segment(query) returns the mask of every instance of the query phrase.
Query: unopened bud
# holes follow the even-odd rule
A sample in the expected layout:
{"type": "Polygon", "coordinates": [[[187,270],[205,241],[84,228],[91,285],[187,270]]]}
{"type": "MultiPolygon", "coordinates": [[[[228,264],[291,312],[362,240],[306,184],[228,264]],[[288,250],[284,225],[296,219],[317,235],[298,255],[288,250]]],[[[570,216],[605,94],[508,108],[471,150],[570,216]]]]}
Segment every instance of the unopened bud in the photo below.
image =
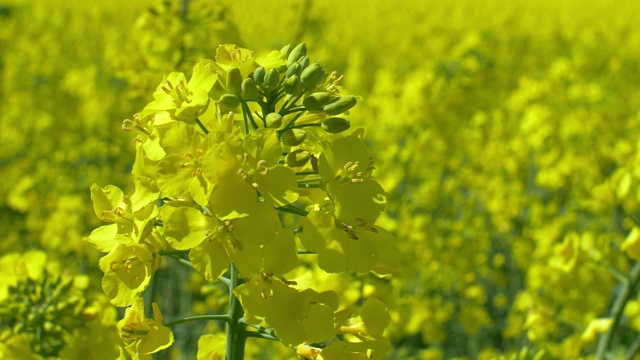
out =
{"type": "Polygon", "coordinates": [[[295,63],[290,66],[287,69],[285,77],[288,78],[292,77],[293,76],[298,76],[301,74],[302,70],[302,66],[298,63],[295,63]]]}
{"type": "Polygon", "coordinates": [[[264,82],[267,87],[271,89],[276,88],[280,80],[278,70],[274,68],[270,68],[267,72],[264,79],[264,82]]]}
{"type": "Polygon", "coordinates": [[[280,114],[273,112],[275,113],[270,113],[266,116],[265,120],[266,122],[266,126],[269,128],[279,128],[282,124],[282,117],[280,114]]]}
{"type": "Polygon", "coordinates": [[[242,97],[246,99],[255,99],[258,97],[258,93],[257,86],[255,82],[252,78],[246,78],[242,83],[242,97]]]}
{"type": "Polygon", "coordinates": [[[304,70],[301,75],[301,80],[306,89],[311,89],[318,85],[324,76],[324,72],[321,65],[317,63],[313,63],[304,70]]]}
{"type": "Polygon", "coordinates": [[[309,66],[310,60],[307,56],[302,56],[298,61],[298,62],[303,70],[307,68],[309,66]]]}
{"type": "Polygon", "coordinates": [[[298,45],[289,53],[288,57],[287,66],[290,66],[300,59],[300,57],[305,56],[307,52],[307,48],[305,43],[302,43],[298,45]]]}
{"type": "Polygon", "coordinates": [[[321,124],[321,128],[325,131],[329,133],[336,134],[345,131],[350,128],[350,122],[343,118],[334,117],[323,120],[321,124]]]}
{"type": "Polygon", "coordinates": [[[350,95],[348,96],[342,96],[337,100],[328,104],[323,107],[323,111],[328,115],[337,115],[343,113],[348,110],[355,106],[357,102],[356,98],[350,95]]]}
{"type": "Polygon", "coordinates": [[[297,75],[295,75],[286,79],[285,79],[283,87],[284,91],[288,94],[297,94],[303,89],[303,85],[300,79],[297,75]]]}
{"type": "Polygon", "coordinates": [[[242,76],[239,69],[233,66],[227,73],[226,82],[227,90],[228,92],[237,96],[240,96],[242,91],[242,76]]]}
{"type": "Polygon", "coordinates": [[[289,167],[301,167],[305,165],[311,158],[311,154],[308,150],[298,149],[288,154],[285,159],[286,163],[289,167]]]}
{"type": "Polygon", "coordinates": [[[219,102],[220,104],[230,108],[234,108],[240,105],[240,99],[238,96],[231,94],[224,94],[220,97],[219,102]]]}
{"type": "Polygon", "coordinates": [[[327,92],[315,92],[305,97],[302,102],[304,106],[307,110],[321,110],[331,99],[331,94],[327,92]]]}
{"type": "Polygon", "coordinates": [[[306,138],[307,134],[305,130],[301,129],[290,129],[286,131],[281,135],[281,140],[284,145],[291,146],[295,146],[301,144],[306,138]]]}
{"type": "Polygon", "coordinates": [[[255,69],[253,73],[253,78],[256,84],[258,85],[262,85],[264,81],[266,73],[264,67],[259,67],[255,69]]]}

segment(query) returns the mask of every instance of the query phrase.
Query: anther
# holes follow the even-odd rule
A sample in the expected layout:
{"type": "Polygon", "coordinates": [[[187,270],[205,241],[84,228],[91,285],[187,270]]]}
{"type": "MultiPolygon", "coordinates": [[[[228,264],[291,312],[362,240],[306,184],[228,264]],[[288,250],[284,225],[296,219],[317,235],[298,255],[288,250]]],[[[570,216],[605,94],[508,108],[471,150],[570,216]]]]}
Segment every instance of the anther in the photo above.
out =
{"type": "Polygon", "coordinates": [[[111,261],[109,266],[111,271],[114,272],[116,272],[122,269],[121,265],[119,261],[111,261]]]}
{"type": "Polygon", "coordinates": [[[259,184],[257,183],[252,183],[251,185],[254,189],[258,190],[259,188],[259,184]]]}
{"type": "Polygon", "coordinates": [[[186,168],[190,166],[192,164],[189,162],[185,162],[187,161],[183,162],[180,165],[181,168],[186,168]]]}
{"type": "Polygon", "coordinates": [[[349,170],[349,169],[353,164],[353,162],[349,162],[345,164],[343,168],[345,170],[349,170]]]}
{"type": "Polygon", "coordinates": [[[257,162],[257,166],[259,167],[263,167],[267,165],[267,164],[266,160],[260,160],[257,162]]]}
{"type": "Polygon", "coordinates": [[[269,172],[269,168],[267,167],[265,167],[263,171],[259,173],[262,175],[263,175],[263,176],[268,174],[269,172]]]}
{"type": "Polygon", "coordinates": [[[132,269],[133,265],[133,260],[131,259],[127,259],[125,262],[125,269],[130,271],[132,269]]]}
{"type": "Polygon", "coordinates": [[[351,179],[351,182],[354,183],[364,183],[365,180],[363,179],[351,179]]]}
{"type": "Polygon", "coordinates": [[[132,131],[134,127],[134,123],[133,121],[129,119],[125,119],[122,123],[122,130],[127,131],[132,131]]]}
{"type": "Polygon", "coordinates": [[[171,93],[171,91],[166,87],[164,86],[163,85],[161,89],[167,94],[170,95],[171,93]]]}
{"type": "Polygon", "coordinates": [[[249,161],[249,155],[248,153],[244,153],[243,162],[246,163],[249,161]]]}

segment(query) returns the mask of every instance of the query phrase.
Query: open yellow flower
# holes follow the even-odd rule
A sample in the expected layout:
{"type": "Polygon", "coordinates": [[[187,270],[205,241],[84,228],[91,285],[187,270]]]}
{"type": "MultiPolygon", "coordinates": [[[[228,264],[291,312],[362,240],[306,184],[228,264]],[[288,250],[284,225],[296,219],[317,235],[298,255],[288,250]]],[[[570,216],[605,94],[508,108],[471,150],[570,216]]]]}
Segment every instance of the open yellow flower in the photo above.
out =
{"type": "Polygon", "coordinates": [[[162,316],[156,303],[152,303],[155,320],[149,318],[145,318],[144,309],[144,302],[142,298],[137,298],[130,307],[126,309],[124,318],[118,322],[118,331],[122,340],[124,341],[126,350],[131,356],[133,360],[139,360],[152,359],[151,354],[167,348],[174,342],[174,338],[173,334],[169,328],[162,325],[162,316]]]}

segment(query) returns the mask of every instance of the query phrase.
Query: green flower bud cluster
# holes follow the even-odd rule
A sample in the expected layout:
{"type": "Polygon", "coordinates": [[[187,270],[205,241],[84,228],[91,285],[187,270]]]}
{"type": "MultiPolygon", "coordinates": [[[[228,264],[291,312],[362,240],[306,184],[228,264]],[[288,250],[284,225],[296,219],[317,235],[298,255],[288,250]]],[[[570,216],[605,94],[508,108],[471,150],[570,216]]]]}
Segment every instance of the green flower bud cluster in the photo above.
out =
{"type": "Polygon", "coordinates": [[[74,329],[82,326],[83,322],[81,315],[87,304],[82,296],[78,296],[73,288],[73,279],[56,276],[50,276],[45,273],[41,279],[35,280],[29,277],[14,286],[9,286],[8,297],[0,306],[0,319],[3,328],[10,328],[13,334],[28,334],[32,351],[43,356],[57,356],[67,343],[65,339],[69,334],[69,329],[74,329]]]}

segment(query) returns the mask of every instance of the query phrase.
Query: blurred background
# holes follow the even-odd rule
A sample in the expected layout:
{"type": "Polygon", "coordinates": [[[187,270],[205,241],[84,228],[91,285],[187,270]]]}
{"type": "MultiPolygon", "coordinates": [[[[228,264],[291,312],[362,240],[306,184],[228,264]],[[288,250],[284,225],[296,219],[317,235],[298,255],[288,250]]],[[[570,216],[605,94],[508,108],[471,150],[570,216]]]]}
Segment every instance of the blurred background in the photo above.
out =
{"type": "MultiPolygon", "coordinates": [[[[613,308],[639,252],[628,249],[640,239],[640,153],[640,6],[634,1],[522,1],[518,0],[348,1],[116,0],[97,3],[77,0],[0,0],[0,267],[0,298],[7,304],[22,301],[9,287],[28,282],[24,274],[42,287],[66,277],[73,283],[69,298],[92,326],[79,332],[71,322],[57,339],[57,355],[67,358],[115,359],[120,343],[114,324],[120,314],[107,303],[100,288],[99,251],[81,239],[100,223],[93,213],[89,191],[92,183],[132,189],[130,174],[134,151],[130,135],[121,130],[121,123],[148,103],[157,84],[171,71],[188,72],[200,58],[213,58],[218,44],[233,43],[260,53],[305,41],[311,58],[345,75],[344,86],[364,98],[351,114],[352,126],[363,127],[378,169],[373,173],[389,194],[387,212],[380,224],[393,231],[402,254],[401,276],[389,280],[353,274],[336,283],[347,293],[346,303],[373,296],[387,303],[393,319],[387,333],[394,347],[387,359],[527,359],[538,354],[550,359],[574,359],[595,354],[599,334],[609,331],[597,321],[616,313],[620,320],[610,346],[611,358],[640,358],[635,352],[640,345],[640,300],[632,290],[618,309],[613,308]]],[[[160,270],[150,290],[158,299],[166,319],[217,311],[227,304],[223,290],[206,284],[183,268],[168,264],[160,270]]],[[[176,345],[153,358],[192,359],[199,334],[217,330],[217,324],[176,325],[176,345]]],[[[16,320],[9,305],[0,308],[0,355],[23,350],[27,360],[30,346],[12,332],[16,320]]],[[[247,359],[296,358],[291,349],[257,340],[247,343],[247,359]]]]}

